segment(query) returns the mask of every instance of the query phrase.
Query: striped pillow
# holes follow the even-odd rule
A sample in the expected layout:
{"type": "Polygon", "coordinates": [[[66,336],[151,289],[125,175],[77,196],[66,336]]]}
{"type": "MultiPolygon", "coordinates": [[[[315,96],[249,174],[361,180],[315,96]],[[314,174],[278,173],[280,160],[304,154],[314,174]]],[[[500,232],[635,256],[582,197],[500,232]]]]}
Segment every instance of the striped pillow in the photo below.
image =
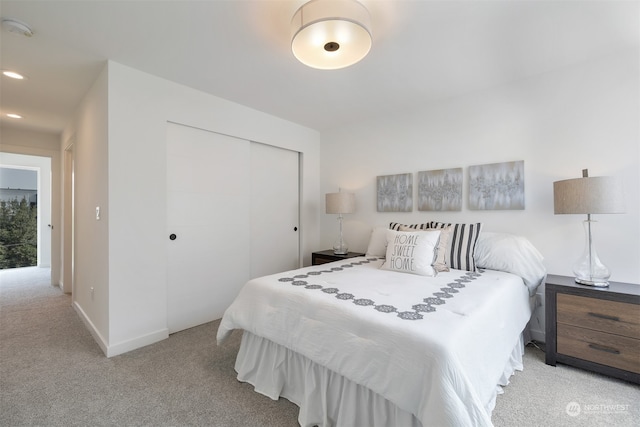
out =
{"type": "Polygon", "coordinates": [[[452,226],[447,252],[449,256],[447,260],[449,267],[454,269],[470,271],[476,271],[474,256],[475,248],[482,227],[482,223],[468,224],[454,224],[435,222],[431,222],[431,228],[440,229],[450,226],[452,226]]]}
{"type": "Polygon", "coordinates": [[[391,222],[388,228],[396,231],[400,231],[401,227],[402,227],[413,230],[426,230],[433,227],[431,227],[432,222],[421,224],[414,224],[408,225],[395,222],[391,222]]]}

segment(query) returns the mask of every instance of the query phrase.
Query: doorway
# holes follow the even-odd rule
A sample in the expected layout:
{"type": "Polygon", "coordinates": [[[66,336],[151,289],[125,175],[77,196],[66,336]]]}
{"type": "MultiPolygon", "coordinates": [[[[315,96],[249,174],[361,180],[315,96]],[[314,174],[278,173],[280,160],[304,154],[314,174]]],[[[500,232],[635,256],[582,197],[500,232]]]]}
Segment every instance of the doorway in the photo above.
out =
{"type": "Polygon", "coordinates": [[[75,244],[74,225],[74,215],[75,173],[74,143],[72,142],[64,149],[63,193],[62,244],[62,268],[60,286],[64,293],[73,293],[74,279],[74,248],[75,244]]]}
{"type": "Polygon", "coordinates": [[[37,232],[38,178],[39,170],[34,168],[22,168],[7,166],[0,166],[0,269],[10,269],[24,267],[33,267],[38,265],[37,258],[38,253],[37,232]]]}
{"type": "Polygon", "coordinates": [[[39,156],[0,152],[0,167],[21,170],[28,170],[37,172],[37,185],[36,189],[37,199],[36,245],[37,249],[37,257],[36,266],[43,268],[51,268],[52,237],[51,204],[52,197],[51,194],[52,189],[51,184],[51,158],[39,156]]]}

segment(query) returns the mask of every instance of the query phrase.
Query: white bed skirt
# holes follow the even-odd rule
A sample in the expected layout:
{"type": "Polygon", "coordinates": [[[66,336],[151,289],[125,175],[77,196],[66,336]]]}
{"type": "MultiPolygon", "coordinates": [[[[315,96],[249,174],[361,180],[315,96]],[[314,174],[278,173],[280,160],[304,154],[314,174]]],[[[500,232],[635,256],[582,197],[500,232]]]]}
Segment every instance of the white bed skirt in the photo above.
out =
{"type": "MultiPolygon", "coordinates": [[[[253,384],[255,391],[275,400],[282,396],[300,407],[298,421],[302,427],[367,426],[375,427],[402,426],[423,426],[414,415],[399,408],[394,404],[376,393],[316,363],[301,355],[271,341],[244,331],[235,366],[239,381],[253,384]]],[[[497,394],[502,393],[502,387],[508,384],[509,377],[517,370],[523,370],[522,359],[524,352],[524,340],[521,336],[500,379],[493,397],[485,406],[489,414],[493,410],[497,394]]]]}

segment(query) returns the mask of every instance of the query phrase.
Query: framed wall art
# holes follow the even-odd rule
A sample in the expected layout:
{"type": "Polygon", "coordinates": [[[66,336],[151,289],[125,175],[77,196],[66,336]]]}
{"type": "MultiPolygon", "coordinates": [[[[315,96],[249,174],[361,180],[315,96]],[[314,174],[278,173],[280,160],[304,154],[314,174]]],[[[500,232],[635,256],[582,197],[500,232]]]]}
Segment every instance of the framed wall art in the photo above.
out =
{"type": "Polygon", "coordinates": [[[461,211],[462,207],[462,196],[463,174],[462,168],[447,169],[426,171],[418,172],[418,211],[461,211]]]}
{"type": "Polygon", "coordinates": [[[524,161],[507,162],[472,166],[468,168],[469,180],[469,209],[474,210],[523,210],[525,206],[524,181],[524,161]]]}
{"type": "Polygon", "coordinates": [[[410,212],[413,208],[413,196],[412,173],[389,175],[377,177],[377,208],[378,212],[410,212]]]}

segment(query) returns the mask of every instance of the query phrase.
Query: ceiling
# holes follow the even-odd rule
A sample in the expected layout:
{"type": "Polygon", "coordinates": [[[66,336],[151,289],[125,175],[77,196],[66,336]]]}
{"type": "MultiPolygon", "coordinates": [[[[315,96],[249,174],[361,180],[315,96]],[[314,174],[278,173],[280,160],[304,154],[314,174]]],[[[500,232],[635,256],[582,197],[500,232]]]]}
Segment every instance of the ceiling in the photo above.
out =
{"type": "Polygon", "coordinates": [[[640,3],[636,1],[498,1],[362,0],[372,15],[373,48],[362,62],[341,70],[322,71],[305,67],[294,58],[290,49],[290,20],[304,0],[149,0],[19,1],[0,0],[0,16],[26,22],[35,32],[30,38],[3,30],[0,34],[0,68],[18,71],[28,77],[23,81],[0,78],[0,124],[59,134],[108,59],[321,131],[368,118],[409,110],[436,101],[522,79],[626,49],[639,49],[640,3]],[[24,115],[20,120],[4,117],[9,111],[24,115]]]}

